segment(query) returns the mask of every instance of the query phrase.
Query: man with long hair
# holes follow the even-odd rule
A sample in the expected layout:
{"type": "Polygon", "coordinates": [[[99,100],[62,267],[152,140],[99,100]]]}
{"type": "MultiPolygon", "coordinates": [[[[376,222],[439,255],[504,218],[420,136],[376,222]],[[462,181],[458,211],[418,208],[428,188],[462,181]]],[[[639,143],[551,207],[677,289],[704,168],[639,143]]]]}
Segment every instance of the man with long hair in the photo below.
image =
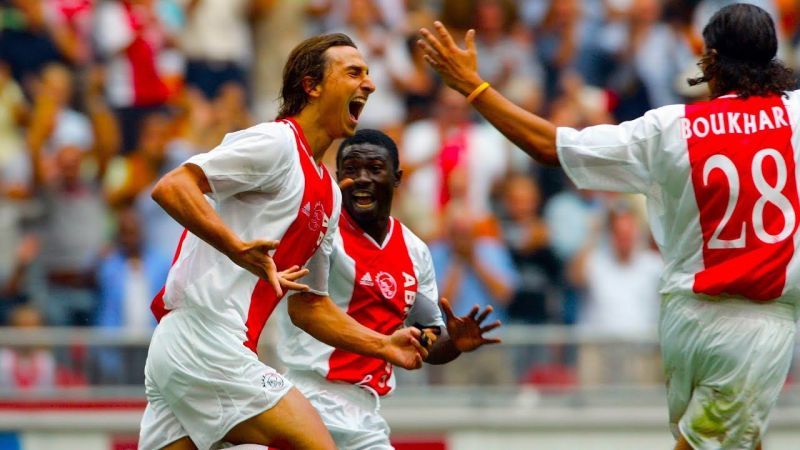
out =
{"type": "Polygon", "coordinates": [[[666,263],[661,286],[660,334],[671,422],[679,449],[760,448],[769,413],[788,374],[794,343],[800,283],[798,220],[797,148],[800,144],[800,133],[796,131],[800,109],[800,97],[793,74],[776,59],[777,41],[773,22],[767,13],[754,5],[736,4],[717,11],[703,31],[706,49],[700,65],[704,75],[690,82],[708,82],[712,100],[691,105],[670,105],[647,112],[643,117],[617,125],[601,125],[579,130],[557,126],[512,104],[478,77],[474,30],[466,33],[466,49],[458,47],[442,23],[435,23],[435,33],[422,28],[420,44],[427,60],[451,87],[463,93],[485,118],[539,163],[562,166],[578,188],[641,193],[647,196],[651,230],[666,263]]]}
{"type": "Polygon", "coordinates": [[[228,134],[214,150],[194,156],[158,181],[151,195],[173,218],[185,227],[165,287],[154,300],[151,308],[160,322],[153,335],[145,369],[145,386],[148,403],[142,422],[139,446],[141,450],[170,449],[209,449],[223,442],[238,445],[258,444],[297,449],[335,449],[334,443],[316,411],[291,383],[257,358],[256,349],[264,324],[287,289],[310,293],[293,307],[305,315],[304,329],[321,341],[338,348],[386,360],[406,368],[418,368],[428,352],[419,344],[420,331],[410,326],[385,336],[359,324],[327,298],[328,257],[339,216],[341,191],[320,161],[333,140],[353,135],[366,100],[374,89],[366,64],[350,38],[339,33],[306,39],[291,52],[283,73],[282,105],[279,120],[228,134]]]}

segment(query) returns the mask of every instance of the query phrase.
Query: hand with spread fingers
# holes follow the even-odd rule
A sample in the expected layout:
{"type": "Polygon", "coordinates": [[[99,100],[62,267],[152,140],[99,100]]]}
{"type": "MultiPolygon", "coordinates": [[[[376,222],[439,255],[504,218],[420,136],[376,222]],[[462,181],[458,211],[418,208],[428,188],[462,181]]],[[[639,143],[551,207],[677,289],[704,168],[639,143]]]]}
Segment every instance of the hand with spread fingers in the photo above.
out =
{"type": "Polygon", "coordinates": [[[486,307],[482,312],[476,304],[466,316],[456,316],[448,300],[443,297],[440,302],[445,314],[447,330],[451,341],[457,350],[461,352],[470,352],[486,344],[497,344],[503,342],[498,338],[487,338],[483,335],[501,326],[501,322],[499,320],[484,326],[483,323],[493,310],[492,306],[486,307]]]}
{"type": "Polygon", "coordinates": [[[435,33],[423,27],[420,31],[422,38],[418,42],[419,47],[423,50],[425,59],[439,74],[447,85],[465,95],[469,94],[483,83],[477,71],[477,53],[475,43],[475,31],[471,29],[465,35],[466,48],[460,48],[455,42],[446,27],[437,20],[434,24],[435,33]]]}

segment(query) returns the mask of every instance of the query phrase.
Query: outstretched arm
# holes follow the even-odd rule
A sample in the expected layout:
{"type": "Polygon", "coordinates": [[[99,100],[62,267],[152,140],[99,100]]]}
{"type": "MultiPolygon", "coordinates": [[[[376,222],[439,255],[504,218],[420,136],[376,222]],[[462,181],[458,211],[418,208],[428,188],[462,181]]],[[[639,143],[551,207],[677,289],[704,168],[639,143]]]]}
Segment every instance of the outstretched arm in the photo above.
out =
{"type": "MultiPolygon", "coordinates": [[[[556,150],[556,127],[548,121],[517,106],[490,87],[471,100],[473,106],[491,123],[510,140],[532,157],[542,164],[557,166],[559,162],[556,150]]],[[[438,21],[434,23],[435,33],[424,28],[420,30],[422,38],[418,43],[425,53],[424,58],[439,74],[448,86],[465,95],[469,95],[484,83],[477,71],[477,53],[475,45],[475,30],[469,30],[465,36],[466,50],[458,47],[443,24],[438,21]]]]}
{"type": "Polygon", "coordinates": [[[321,296],[311,293],[299,293],[288,297],[288,312],[293,324],[302,329],[318,340],[339,349],[385,360],[395,365],[408,369],[416,369],[421,367],[423,359],[427,357],[428,353],[419,342],[420,331],[413,327],[399,329],[390,336],[384,335],[362,325],[340,308],[327,296],[321,296]]]}
{"type": "Polygon", "coordinates": [[[483,335],[499,327],[501,323],[496,321],[488,325],[482,325],[493,309],[490,305],[482,311],[476,304],[467,315],[459,317],[455,315],[447,299],[441,298],[441,306],[445,313],[447,336],[443,337],[435,342],[425,362],[432,364],[444,364],[455,359],[463,352],[470,352],[486,344],[496,344],[502,341],[498,338],[487,338],[483,335]]]}

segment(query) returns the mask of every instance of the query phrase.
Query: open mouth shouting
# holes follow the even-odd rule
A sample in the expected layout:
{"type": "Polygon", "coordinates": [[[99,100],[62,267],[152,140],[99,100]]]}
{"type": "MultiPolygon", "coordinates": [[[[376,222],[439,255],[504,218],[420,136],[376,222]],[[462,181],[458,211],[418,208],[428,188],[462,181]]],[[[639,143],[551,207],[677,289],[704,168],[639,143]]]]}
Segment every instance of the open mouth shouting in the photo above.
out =
{"type": "Polygon", "coordinates": [[[366,98],[359,97],[353,99],[348,103],[349,117],[351,121],[356,125],[360,116],[363,110],[366,103],[366,98]]]}

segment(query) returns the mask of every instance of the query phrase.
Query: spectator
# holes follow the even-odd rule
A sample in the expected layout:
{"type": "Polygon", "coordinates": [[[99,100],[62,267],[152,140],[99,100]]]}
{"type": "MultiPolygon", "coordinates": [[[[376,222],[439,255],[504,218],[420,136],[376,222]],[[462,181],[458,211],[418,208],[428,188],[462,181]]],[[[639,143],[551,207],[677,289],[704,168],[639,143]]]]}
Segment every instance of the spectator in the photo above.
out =
{"type": "Polygon", "coordinates": [[[119,0],[102,2],[98,5],[94,33],[94,40],[100,55],[105,64],[105,84],[107,101],[116,112],[119,121],[122,135],[122,153],[128,153],[135,148],[141,120],[147,114],[164,106],[168,98],[168,88],[158,70],[158,59],[160,50],[165,46],[167,36],[159,20],[152,0],[119,0]]]}
{"type": "MultiPolygon", "coordinates": [[[[518,283],[517,273],[508,250],[499,238],[479,232],[480,217],[476,216],[460,201],[454,201],[447,208],[444,219],[445,224],[443,238],[432,243],[430,249],[439,288],[440,295],[448,299],[457,315],[466,315],[475,304],[482,308],[493,307],[495,317],[504,323],[507,318],[507,308],[518,283]]],[[[510,357],[504,349],[487,349],[474,354],[469,361],[462,363],[456,360],[441,368],[443,381],[448,384],[507,384],[513,382],[514,376],[512,370],[496,370],[497,367],[512,367],[510,357]]]]}
{"type": "Polygon", "coordinates": [[[489,199],[492,188],[506,173],[507,166],[506,141],[488,125],[470,122],[469,107],[463,96],[443,85],[438,91],[433,118],[418,121],[409,125],[404,133],[402,150],[407,182],[406,199],[413,199],[413,205],[406,219],[411,229],[427,239],[438,232],[437,218],[453,196],[451,190],[453,174],[460,172],[465,174],[466,200],[476,214],[481,215],[490,212],[489,199]]]}
{"type": "MultiPolygon", "coordinates": [[[[19,391],[43,390],[55,387],[58,376],[56,360],[51,351],[43,348],[20,346],[12,348],[0,348],[0,389],[19,391]]],[[[9,325],[19,330],[35,330],[43,325],[42,316],[38,310],[30,306],[19,306],[11,312],[9,325]]]]}
{"type": "Polygon", "coordinates": [[[561,303],[562,294],[559,287],[562,265],[549,246],[550,232],[539,211],[541,200],[539,188],[533,178],[523,175],[513,175],[505,181],[502,193],[503,220],[501,222],[504,240],[510,251],[514,263],[518,270],[520,283],[508,306],[508,322],[531,324],[560,323],[561,319],[561,303]]]}
{"type": "Polygon", "coordinates": [[[224,84],[232,82],[246,88],[248,84],[247,72],[254,53],[251,38],[250,21],[267,11],[265,0],[187,0],[185,8],[187,21],[181,36],[181,46],[187,58],[186,77],[186,84],[200,90],[208,100],[216,97],[224,84]]]}
{"type": "Polygon", "coordinates": [[[46,64],[55,62],[68,63],[76,62],[80,57],[78,41],[75,35],[69,32],[68,28],[54,20],[53,3],[43,0],[11,0],[9,5],[0,7],[0,15],[4,18],[3,25],[0,29],[0,59],[9,64],[14,79],[30,94],[30,83],[46,64]]]}
{"type": "MultiPolygon", "coordinates": [[[[619,199],[611,205],[608,217],[609,242],[598,242],[585,248],[570,264],[569,276],[573,284],[586,288],[586,301],[579,312],[578,325],[590,331],[603,333],[613,338],[636,340],[652,335],[656,329],[660,299],[658,290],[660,273],[663,265],[660,256],[654,251],[647,248],[642,238],[640,221],[629,202],[619,199]]],[[[583,383],[593,384],[625,381],[652,382],[658,380],[656,358],[657,350],[655,346],[645,348],[611,344],[586,345],[581,348],[579,359],[579,375],[583,383]]]]}
{"type": "Polygon", "coordinates": [[[104,187],[108,204],[113,208],[123,208],[133,206],[142,219],[143,237],[147,247],[166,249],[174,249],[183,230],[182,226],[170,217],[151,198],[149,194],[156,181],[162,176],[179,165],[191,155],[187,148],[172,138],[173,122],[170,116],[163,112],[154,112],[144,118],[136,150],[126,156],[119,156],[112,161],[104,181],[104,187]]]}
{"type": "Polygon", "coordinates": [[[511,32],[516,23],[516,14],[513,2],[506,0],[476,0],[475,5],[474,16],[476,32],[476,49],[483,59],[479,68],[480,76],[500,91],[508,93],[510,98],[526,110],[536,111],[540,109],[542,100],[540,92],[539,80],[544,79],[542,66],[533,57],[532,41],[522,42],[512,36],[511,32]]]}
{"type": "Polygon", "coordinates": [[[83,149],[87,151],[92,150],[95,144],[94,132],[89,118],[71,107],[73,99],[73,83],[72,72],[65,66],[58,64],[49,64],[42,70],[39,82],[35,84],[34,93],[34,98],[27,138],[29,150],[35,149],[44,155],[49,157],[54,155],[58,149],[69,146],[83,149]]]}
{"type": "Polygon", "coordinates": [[[46,213],[42,225],[42,253],[39,258],[46,279],[40,284],[46,286],[47,292],[37,296],[37,300],[44,302],[42,309],[49,325],[90,326],[96,307],[94,271],[105,241],[104,229],[106,209],[100,190],[98,178],[103,176],[99,171],[93,180],[84,180],[80,174],[86,150],[71,145],[58,150],[54,158],[45,158],[39,149],[31,148],[34,187],[43,201],[46,213]]]}
{"type": "MultiPolygon", "coordinates": [[[[110,252],[101,262],[98,270],[99,306],[97,325],[108,328],[143,334],[151,332],[157,323],[149,310],[149,303],[164,284],[170,267],[170,260],[156,248],[146,246],[142,235],[141,220],[133,208],[124,208],[117,215],[117,227],[116,241],[110,252]]],[[[119,351],[105,350],[98,354],[102,381],[107,382],[113,381],[124,384],[141,384],[144,380],[144,363],[146,359],[146,349],[136,347],[119,351]]]]}

